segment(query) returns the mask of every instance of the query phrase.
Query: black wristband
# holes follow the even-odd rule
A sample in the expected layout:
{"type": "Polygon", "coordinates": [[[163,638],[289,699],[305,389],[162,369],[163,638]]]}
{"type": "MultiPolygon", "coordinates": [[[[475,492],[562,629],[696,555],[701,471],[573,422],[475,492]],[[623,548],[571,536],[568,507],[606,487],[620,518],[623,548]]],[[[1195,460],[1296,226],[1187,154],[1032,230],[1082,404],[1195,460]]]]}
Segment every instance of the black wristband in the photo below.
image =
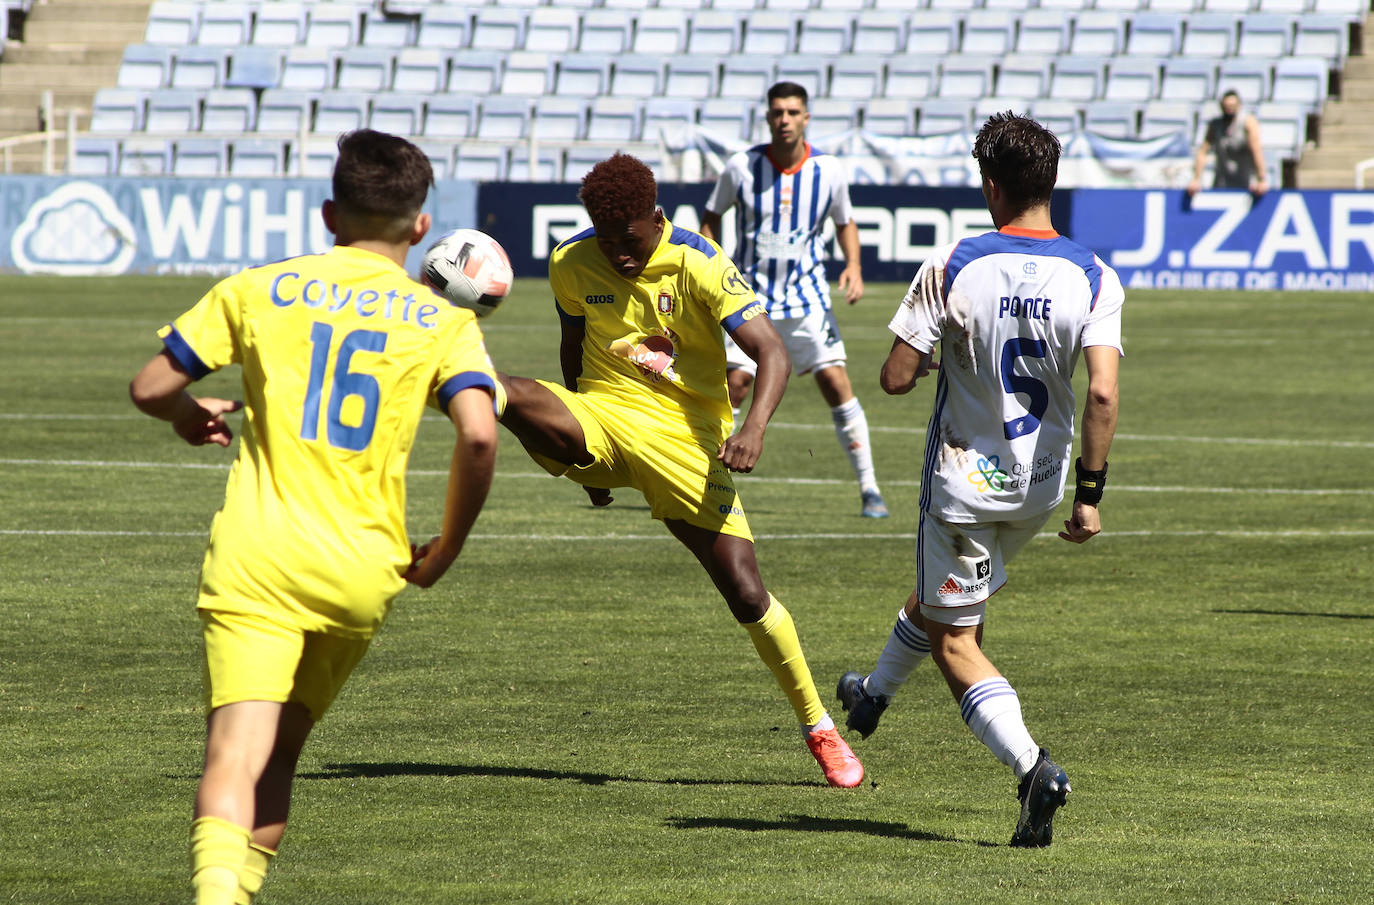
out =
{"type": "Polygon", "coordinates": [[[1074,499],[1074,503],[1082,503],[1096,507],[1100,504],[1105,486],[1107,473],[1107,465],[1105,461],[1102,470],[1094,471],[1085,469],[1080,456],[1075,462],[1076,479],[1074,499]]]}

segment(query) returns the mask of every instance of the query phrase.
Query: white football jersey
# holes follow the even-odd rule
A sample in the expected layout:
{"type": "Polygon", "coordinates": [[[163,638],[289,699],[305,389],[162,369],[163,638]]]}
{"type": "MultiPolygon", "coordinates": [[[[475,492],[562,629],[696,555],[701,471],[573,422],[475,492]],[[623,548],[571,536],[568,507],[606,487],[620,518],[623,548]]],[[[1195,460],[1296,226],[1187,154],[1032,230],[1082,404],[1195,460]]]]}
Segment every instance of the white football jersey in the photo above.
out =
{"type": "Polygon", "coordinates": [[[733,260],[766,306],[771,319],[792,318],[830,308],[829,287],[824,265],[823,234],[827,217],[840,227],[852,220],[847,172],[839,160],[808,146],[808,156],[792,170],[781,170],[768,155],[769,145],[763,144],[732,155],[706,203],[706,210],[719,215],[736,206],[738,246],[733,260]]]}
{"type": "Polygon", "coordinates": [[[919,270],[889,327],[901,339],[923,353],[940,346],[938,380],[922,472],[920,504],[923,511],[953,523],[1016,519],[1047,512],[1060,502],[1072,463],[1075,403],[1071,379],[1083,346],[1111,346],[1121,351],[1121,312],[1125,296],[1117,273],[1086,248],[1054,232],[1008,228],[938,248],[919,270]]]}

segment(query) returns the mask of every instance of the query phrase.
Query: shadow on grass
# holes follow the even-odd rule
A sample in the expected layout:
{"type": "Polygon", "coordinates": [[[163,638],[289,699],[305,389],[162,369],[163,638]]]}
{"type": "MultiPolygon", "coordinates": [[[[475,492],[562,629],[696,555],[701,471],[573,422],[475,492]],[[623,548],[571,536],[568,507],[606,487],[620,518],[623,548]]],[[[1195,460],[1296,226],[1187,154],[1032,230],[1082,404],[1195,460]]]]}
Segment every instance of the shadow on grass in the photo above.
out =
{"type": "Polygon", "coordinates": [[[1249,609],[1232,609],[1220,608],[1212,610],[1214,612],[1224,614],[1276,616],[1287,617],[1306,617],[1357,620],[1363,620],[1374,619],[1374,614],[1338,613],[1273,610],[1253,608],[1249,609]]]}
{"type": "MultiPolygon", "coordinates": [[[[773,831],[796,831],[838,833],[857,833],[888,838],[936,842],[959,842],[963,840],[915,830],[903,824],[859,819],[837,818],[823,818],[798,814],[792,814],[776,820],[751,819],[747,818],[670,817],[666,822],[670,826],[680,829],[732,829],[750,832],[773,831]]],[[[975,840],[972,844],[984,847],[999,847],[993,843],[975,840]]]]}
{"type": "Polygon", "coordinates": [[[603,785],[614,782],[691,786],[742,786],[823,787],[823,782],[785,782],[739,779],[675,778],[649,778],[613,774],[528,767],[470,764],[396,763],[346,763],[326,764],[323,771],[299,774],[297,778],[303,780],[324,780],[358,778],[380,778],[406,776],[433,776],[452,777],[469,776],[523,778],[580,782],[587,785],[603,785]]]}

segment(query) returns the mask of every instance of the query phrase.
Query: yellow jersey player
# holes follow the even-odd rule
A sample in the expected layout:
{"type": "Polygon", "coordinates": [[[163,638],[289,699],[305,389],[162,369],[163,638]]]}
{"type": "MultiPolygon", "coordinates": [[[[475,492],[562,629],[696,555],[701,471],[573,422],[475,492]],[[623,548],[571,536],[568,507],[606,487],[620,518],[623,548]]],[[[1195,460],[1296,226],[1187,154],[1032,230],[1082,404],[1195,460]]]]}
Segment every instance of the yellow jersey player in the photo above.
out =
{"type": "Polygon", "coordinates": [[[761,455],[765,428],[783,394],[790,366],[786,349],[752,290],[715,243],[668,222],[656,203],[656,185],[650,169],[634,157],[618,154],[594,166],[583,180],[580,196],[594,227],[561,244],[550,257],[550,281],[560,315],[563,385],[499,374],[505,397],[500,418],[543,468],[583,485],[597,506],[610,503],[610,488],[632,487],[642,493],[656,518],[697,557],[786,693],[801,723],[806,742],[832,786],[853,787],[862,781],[863,767],[836,730],[817,693],[789,613],[765,588],[756,563],[752,537],[730,473],[751,471],[761,455]],[[731,436],[731,411],[726,386],[725,331],[758,363],[755,399],[740,430],[731,436]]]}
{"type": "Polygon", "coordinates": [[[212,526],[201,577],[198,610],[203,626],[208,719],[204,769],[197,793],[191,839],[193,881],[198,905],[251,903],[284,832],[295,765],[311,728],[327,710],[407,581],[427,588],[438,580],[458,555],[488,493],[495,459],[494,375],[472,312],[453,307],[404,273],[405,252],[427,233],[431,216],[420,211],[433,177],[425,154],[405,140],[366,129],[340,137],[331,200],[323,202],[322,217],[337,241],[330,251],[248,269],[226,279],[160,333],[164,347],[133,379],[130,396],[140,410],[171,423],[178,435],[193,445],[232,442],[224,414],[244,409],[240,450],[228,478],[225,501],[212,526]],[[426,401],[447,413],[457,430],[441,533],[416,549],[409,544],[404,523],[406,463],[426,401]],[[193,396],[186,391],[192,382],[231,363],[241,365],[243,402],[193,396]]]}

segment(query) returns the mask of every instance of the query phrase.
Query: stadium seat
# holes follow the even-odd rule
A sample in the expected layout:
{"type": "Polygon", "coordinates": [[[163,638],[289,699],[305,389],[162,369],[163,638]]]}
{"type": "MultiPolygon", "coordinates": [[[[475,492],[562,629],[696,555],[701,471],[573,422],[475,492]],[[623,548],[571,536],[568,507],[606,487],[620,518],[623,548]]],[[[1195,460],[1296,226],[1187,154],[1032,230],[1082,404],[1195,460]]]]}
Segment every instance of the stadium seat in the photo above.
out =
{"type": "Polygon", "coordinates": [[[358,45],[361,33],[362,9],[352,3],[312,3],[308,14],[306,31],[303,43],[313,47],[344,48],[358,45]]]}
{"type": "Polygon", "coordinates": [[[314,123],[311,131],[326,135],[334,135],[362,128],[368,121],[368,102],[365,96],[351,91],[326,91],[319,94],[316,99],[314,123]]]}
{"type": "Polygon", "coordinates": [[[1206,12],[1231,13],[1248,13],[1255,8],[1257,0],[1201,0],[1200,9],[1206,12]]]}
{"type": "Polygon", "coordinates": [[[1261,144],[1267,150],[1279,150],[1287,154],[1300,154],[1306,142],[1306,109],[1302,104],[1275,102],[1258,104],[1254,111],[1260,126],[1261,144]]]}
{"type": "Polygon", "coordinates": [[[148,94],[144,125],[146,131],[156,133],[193,132],[201,129],[201,93],[193,90],[168,89],[148,94]]]}
{"type": "MultiPolygon", "coordinates": [[[[871,5],[869,0],[817,0],[816,5],[819,10],[830,10],[850,13],[868,9],[871,5]]],[[[660,5],[664,5],[664,0],[660,0],[660,5]]],[[[768,0],[764,0],[766,6],[768,0]]]]}
{"type": "Polygon", "coordinates": [[[567,54],[560,59],[556,68],[554,93],[563,95],[589,98],[605,93],[608,89],[610,82],[610,59],[608,55],[589,53],[567,54]]]}
{"type": "Polygon", "coordinates": [[[453,94],[432,97],[427,100],[424,125],[421,134],[427,138],[440,139],[460,139],[470,137],[474,130],[477,118],[477,102],[475,97],[462,94],[453,94]]]}
{"type": "Polygon", "coordinates": [[[1272,66],[1268,60],[1244,58],[1234,58],[1221,61],[1219,66],[1217,88],[1222,92],[1229,90],[1236,90],[1244,103],[1251,105],[1268,98],[1271,92],[1273,71],[1272,66]]]}
{"type": "Polygon", "coordinates": [[[905,136],[915,134],[915,104],[904,98],[875,98],[867,103],[864,111],[863,130],[881,135],[896,136],[905,136]]]}
{"type": "Polygon", "coordinates": [[[798,21],[795,14],[761,10],[753,13],[746,19],[744,26],[744,35],[741,49],[745,55],[781,55],[796,51],[796,38],[798,27],[798,21]]]}
{"type": "Polygon", "coordinates": [[[313,118],[314,92],[279,89],[264,90],[259,100],[256,130],[260,132],[287,133],[295,133],[304,128],[309,131],[313,118]]]}
{"type": "Polygon", "coordinates": [[[338,58],[338,67],[335,85],[336,89],[365,92],[391,91],[395,61],[395,51],[385,48],[349,47],[341,51],[338,58]]]}
{"type": "Polygon", "coordinates": [[[1108,62],[1106,81],[1102,99],[1115,102],[1143,102],[1158,97],[1160,82],[1160,61],[1155,59],[1139,59],[1128,57],[1118,57],[1108,62]]]}
{"type": "Polygon", "coordinates": [[[361,46],[368,47],[400,49],[414,44],[418,19],[408,16],[392,16],[379,9],[373,9],[368,11],[363,23],[361,46]]]}
{"type": "Polygon", "coordinates": [[[526,21],[526,11],[498,6],[477,7],[474,14],[470,47],[475,50],[509,52],[520,48],[523,44],[526,21]]]}
{"type": "Polygon", "coordinates": [[[121,142],[118,167],[116,171],[120,176],[136,176],[163,175],[169,173],[171,164],[170,141],[159,138],[128,138],[121,142]]]}
{"type": "Polygon", "coordinates": [[[173,57],[171,49],[162,45],[134,44],[124,48],[121,63],[116,76],[117,87],[131,89],[146,89],[163,87],[170,81],[173,57]]]}
{"type": "Polygon", "coordinates": [[[1012,97],[996,95],[989,95],[974,101],[972,111],[973,124],[976,128],[993,115],[1010,111],[1019,115],[1028,115],[1031,99],[1020,97],[1012,97]]]}
{"type": "Polygon", "coordinates": [[[531,173],[529,146],[522,144],[513,147],[510,152],[508,178],[514,181],[525,181],[547,184],[561,181],[564,169],[562,148],[538,145],[536,151],[535,165],[531,173]]]}
{"type": "Polygon", "coordinates": [[[452,178],[454,146],[447,142],[436,142],[416,141],[416,145],[426,156],[430,161],[435,180],[446,180],[452,178]]]}
{"type": "Polygon", "coordinates": [[[240,45],[229,49],[227,73],[223,85],[228,88],[264,89],[277,87],[280,82],[284,56],[284,52],[281,48],[253,45],[240,45]]]}
{"type": "Polygon", "coordinates": [[[583,98],[573,97],[548,96],[535,99],[533,111],[533,128],[536,139],[542,142],[563,142],[579,140],[585,137],[588,114],[588,101],[583,98]]]}
{"type": "Polygon", "coordinates": [[[288,145],[285,175],[310,178],[323,178],[331,176],[337,155],[336,145],[316,140],[306,143],[304,157],[301,156],[299,143],[288,145]]]}
{"type": "Polygon", "coordinates": [[[642,140],[647,142],[658,141],[662,136],[670,147],[681,145],[691,128],[695,126],[699,105],[699,101],[683,98],[665,98],[645,105],[642,127],[642,140]]]}
{"type": "Polygon", "coordinates": [[[454,54],[449,60],[449,72],[447,81],[448,91],[468,93],[479,96],[496,93],[501,83],[502,71],[505,57],[502,53],[475,51],[463,51],[454,54]]]}
{"type": "Polygon", "coordinates": [[[729,140],[746,140],[753,134],[755,110],[760,104],[759,99],[719,98],[708,98],[702,101],[699,113],[698,124],[700,128],[729,140]]]}
{"type": "Polygon", "coordinates": [[[941,98],[963,98],[972,100],[991,93],[993,82],[993,72],[991,59],[981,54],[957,54],[945,56],[941,63],[937,96],[941,98]]]}
{"type": "Polygon", "coordinates": [[[971,129],[972,102],[964,100],[927,100],[919,104],[915,133],[918,137],[954,133],[968,133],[971,129]]]}
{"type": "Polygon", "coordinates": [[[1097,10],[1109,10],[1121,12],[1133,12],[1139,10],[1145,9],[1147,5],[1147,0],[1095,0],[1092,7],[1097,10]]]}
{"type": "Polygon", "coordinates": [[[228,64],[228,49],[220,47],[192,45],[180,48],[175,53],[170,83],[170,87],[182,89],[207,89],[220,86],[224,83],[228,64]]]}
{"type": "Polygon", "coordinates": [[[1029,115],[1062,139],[1081,130],[1081,105],[1070,101],[1047,99],[1036,99],[1031,101],[1029,108],[1029,115]]]}
{"type": "Polygon", "coordinates": [[[1105,82],[1105,72],[1107,60],[1101,57],[1070,56],[1058,59],[1052,69],[1049,97],[1061,100],[1088,101],[1100,98],[1105,82]]]}
{"type": "Polygon", "coordinates": [[[852,13],[835,10],[820,10],[809,13],[800,20],[800,33],[797,45],[797,53],[812,56],[832,56],[850,52],[852,44],[855,17],[852,13]]]}
{"type": "Polygon", "coordinates": [[[1048,10],[1059,10],[1067,12],[1076,12],[1089,9],[1094,5],[1092,0],[1040,0],[1037,8],[1048,10]]]}
{"type": "Polygon", "coordinates": [[[168,2],[168,0],[159,0],[152,4],[149,10],[143,39],[145,43],[175,46],[183,46],[194,42],[199,25],[201,4],[189,2],[168,2]]]}
{"type": "Polygon", "coordinates": [[[1127,18],[1118,11],[1092,10],[1080,14],[1076,19],[1069,47],[1069,53],[1075,56],[1110,56],[1118,54],[1124,50],[1127,18]]]}
{"type": "MultiPolygon", "coordinates": [[[[938,61],[917,53],[888,58],[885,83],[881,66],[855,64],[855,73],[851,78],[853,86],[852,92],[845,95],[852,97],[872,97],[879,96],[904,100],[912,104],[934,95],[939,76],[938,61]],[[870,77],[882,83],[880,92],[870,89],[866,86],[870,77]],[[871,73],[868,78],[859,78],[862,73],[871,73]]],[[[837,62],[833,79],[838,79],[841,67],[837,62]]],[[[839,94],[834,88],[832,80],[832,94],[839,94]]]]}
{"type": "Polygon", "coordinates": [[[213,177],[225,175],[227,171],[228,148],[225,140],[212,138],[181,138],[174,142],[172,152],[171,174],[180,177],[213,177]]]}
{"type": "Polygon", "coordinates": [[[928,54],[940,57],[958,52],[961,18],[954,10],[922,9],[912,13],[905,31],[905,37],[897,50],[910,54],[928,54]]]}
{"type": "Polygon", "coordinates": [[[583,12],[578,49],[583,54],[618,54],[626,51],[630,48],[633,23],[632,17],[624,11],[615,9],[593,9],[583,12]]]}
{"type": "Polygon", "coordinates": [[[454,51],[467,48],[470,35],[471,15],[467,8],[440,4],[427,6],[420,15],[416,46],[444,51],[454,51]]]}
{"type": "Polygon", "coordinates": [[[117,139],[107,139],[80,137],[75,140],[72,167],[72,175],[91,176],[105,176],[114,174],[118,171],[119,151],[120,145],[117,139]]]}
{"type": "Polygon", "coordinates": [[[1236,55],[1243,57],[1263,58],[1270,61],[1291,54],[1295,28],[1295,16],[1257,13],[1243,17],[1240,24],[1240,33],[1236,55]]]}
{"type": "Polygon", "coordinates": [[[662,95],[665,77],[666,61],[662,56],[647,54],[625,54],[616,58],[612,64],[611,84],[609,94],[614,97],[627,98],[648,98],[662,95]]]}
{"type": "Polygon", "coordinates": [[[279,85],[282,89],[305,91],[320,91],[332,89],[335,81],[336,62],[335,51],[328,48],[318,48],[299,45],[287,48],[283,58],[282,76],[279,85]]]}
{"type": "Polygon", "coordinates": [[[960,51],[964,54],[984,54],[993,55],[1000,58],[1011,52],[1016,36],[1017,20],[1009,11],[1001,9],[974,9],[965,16],[963,35],[960,51]]]}
{"type": "Polygon", "coordinates": [[[776,73],[775,64],[771,58],[761,57],[733,56],[723,60],[719,97],[749,99],[760,103],[775,80],[776,73]]]}
{"type": "Polygon", "coordinates": [[[252,33],[252,18],[255,4],[218,0],[218,2],[200,4],[200,25],[196,35],[196,42],[204,45],[229,46],[248,44],[252,33]]]}
{"type": "Polygon", "coordinates": [[[1164,70],[1158,94],[1159,100],[1201,103],[1216,100],[1216,76],[1217,66],[1215,60],[1200,58],[1169,58],[1164,61],[1164,70]]]}
{"type": "Polygon", "coordinates": [[[858,126],[857,115],[859,111],[854,101],[848,99],[816,98],[809,103],[810,122],[807,133],[818,137],[833,135],[851,130],[858,126]]]}
{"type": "Polygon", "coordinates": [[[777,58],[776,77],[777,81],[789,81],[800,85],[806,89],[809,98],[825,97],[829,94],[830,78],[829,57],[800,53],[781,56],[777,58]]]}
{"type": "Polygon", "coordinates": [[[504,68],[500,83],[501,94],[538,96],[548,93],[553,88],[554,68],[553,58],[549,54],[536,52],[516,51],[506,55],[504,68]]]}
{"type": "Polygon", "coordinates": [[[474,138],[486,141],[507,141],[526,138],[528,134],[532,105],[531,98],[515,96],[490,96],[482,100],[474,138]]]}
{"type": "Polygon", "coordinates": [[[809,12],[812,8],[812,0],[761,0],[760,6],[765,9],[772,10],[796,12],[809,12]]]}
{"type": "Polygon", "coordinates": [[[1044,9],[1030,9],[1022,15],[1014,49],[1017,55],[1031,54],[1058,55],[1067,50],[1070,35],[1069,20],[1062,12],[1044,9]]]}
{"type": "Polygon", "coordinates": [[[1289,57],[1276,61],[1270,99],[1277,103],[1297,103],[1312,109],[1320,108],[1324,103],[1328,93],[1329,72],[1325,59],[1310,57],[1289,57]]]}
{"type": "Polygon", "coordinates": [[[1143,139],[1157,138],[1176,133],[1182,133],[1190,145],[1195,145],[1198,138],[1197,134],[1198,125],[1197,108],[1195,104],[1164,101],[1150,101],[1143,106],[1140,120],[1139,137],[1143,139]]]}
{"type": "Polygon", "coordinates": [[[1139,13],[1132,18],[1126,46],[1126,54],[1138,58],[1149,57],[1166,57],[1178,53],[1181,44],[1183,17],[1173,13],[1139,13]]]}
{"type": "Polygon", "coordinates": [[[470,144],[458,147],[455,154],[453,174],[455,178],[482,181],[502,181],[507,178],[509,157],[508,149],[503,146],[482,146],[470,144]]]}
{"type": "Polygon", "coordinates": [[[1180,49],[1182,56],[1210,58],[1214,60],[1234,55],[1237,43],[1238,21],[1236,15],[1221,13],[1198,13],[1188,17],[1180,49]]]}
{"type": "Polygon", "coordinates": [[[635,54],[656,54],[665,55],[682,53],[686,50],[688,33],[687,20],[680,11],[650,8],[645,10],[639,15],[631,49],[635,54]]]}
{"type": "Polygon", "coordinates": [[[1083,111],[1083,126],[1086,131],[1108,138],[1133,139],[1137,138],[1140,107],[1136,104],[1107,101],[1099,101],[1086,104],[1083,111]]]}
{"type": "MultiPolygon", "coordinates": [[[[286,47],[300,44],[304,41],[306,24],[306,5],[298,2],[271,2],[260,4],[257,10],[252,39],[252,43],[261,45],[286,47]]],[[[230,167],[234,168],[233,148],[231,148],[230,167]]]]}
{"type": "Polygon", "coordinates": [[[687,49],[689,54],[723,56],[736,53],[740,50],[741,26],[739,17],[735,13],[716,9],[700,12],[693,17],[689,33],[687,49]]]}
{"type": "Polygon", "coordinates": [[[705,9],[711,5],[710,0],[659,0],[657,7],[665,9],[674,9],[690,11],[695,11],[705,9]]]}
{"type": "Polygon", "coordinates": [[[573,183],[579,182],[593,166],[610,157],[619,150],[618,145],[583,145],[566,149],[563,181],[573,183]]]}
{"type": "Polygon", "coordinates": [[[1299,17],[1292,52],[1296,56],[1308,56],[1324,58],[1329,66],[1336,68],[1344,68],[1349,51],[1350,22],[1345,16],[1313,14],[1299,17]]]}
{"type": "Polygon", "coordinates": [[[855,56],[877,57],[903,52],[907,41],[907,14],[893,10],[874,10],[855,17],[852,41],[852,51],[855,56]]]}
{"type": "Polygon", "coordinates": [[[445,90],[449,60],[443,52],[435,48],[403,47],[397,52],[392,85],[392,89],[397,92],[424,92],[433,93],[445,90]]]}
{"type": "Polygon", "coordinates": [[[377,93],[372,99],[367,125],[375,130],[403,136],[416,136],[420,134],[423,127],[427,94],[417,93],[402,93],[393,91],[377,93]]]}
{"type": "Polygon", "coordinates": [[[720,66],[714,58],[704,59],[694,56],[668,56],[668,66],[664,78],[664,98],[687,98],[698,100],[705,98],[713,98],[720,89],[720,66]]]}
{"type": "Polygon", "coordinates": [[[1316,15],[1338,15],[1346,17],[1350,21],[1362,21],[1369,11],[1370,6],[1367,0],[1311,0],[1311,12],[1316,15]]]}
{"type": "Polygon", "coordinates": [[[104,88],[97,91],[93,100],[89,131],[121,133],[133,132],[143,130],[147,96],[144,91],[133,89],[104,88]]]}
{"type": "Polygon", "coordinates": [[[238,134],[252,131],[256,128],[257,112],[257,101],[253,90],[245,88],[220,88],[204,92],[201,128],[205,132],[238,134]]]}
{"type": "Polygon", "coordinates": [[[606,96],[591,99],[586,136],[589,141],[612,142],[634,142],[639,140],[642,127],[642,106],[640,101],[634,98],[606,96]]]}
{"type": "Polygon", "coordinates": [[[1147,7],[1150,11],[1175,15],[1193,13],[1199,6],[1202,0],[1148,0],[1147,7]]]}
{"type": "Polygon", "coordinates": [[[556,7],[540,7],[531,11],[527,22],[523,47],[525,51],[556,53],[573,52],[577,48],[580,19],[576,10],[556,7]]]}
{"type": "Polygon", "coordinates": [[[1017,54],[1007,58],[998,69],[995,89],[997,94],[1010,97],[1037,98],[1046,96],[1050,85],[1051,69],[1048,61],[1039,55],[1033,54],[1023,55],[1017,54]]]}

